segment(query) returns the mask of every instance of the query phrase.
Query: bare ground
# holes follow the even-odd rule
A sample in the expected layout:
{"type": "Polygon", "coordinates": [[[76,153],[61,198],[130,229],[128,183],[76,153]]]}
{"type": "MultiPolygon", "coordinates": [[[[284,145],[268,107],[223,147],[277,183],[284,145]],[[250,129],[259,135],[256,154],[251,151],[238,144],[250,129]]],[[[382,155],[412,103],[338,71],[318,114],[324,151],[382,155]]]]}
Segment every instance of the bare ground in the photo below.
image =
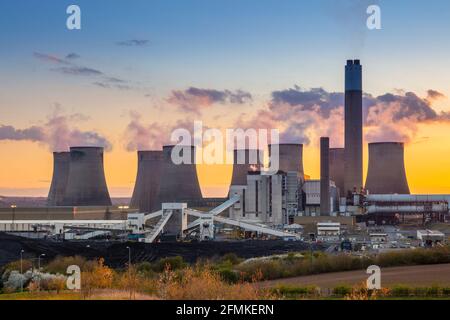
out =
{"type": "MultiPolygon", "coordinates": [[[[439,264],[435,265],[427,265],[399,267],[381,268],[381,286],[386,287],[402,284],[414,287],[421,287],[434,285],[445,286],[450,286],[450,264],[439,264]]],[[[323,288],[332,288],[341,285],[348,285],[352,286],[365,282],[368,276],[363,269],[355,271],[349,271],[297,277],[276,280],[266,281],[260,283],[262,287],[273,287],[278,285],[301,286],[314,285],[323,288]]]]}

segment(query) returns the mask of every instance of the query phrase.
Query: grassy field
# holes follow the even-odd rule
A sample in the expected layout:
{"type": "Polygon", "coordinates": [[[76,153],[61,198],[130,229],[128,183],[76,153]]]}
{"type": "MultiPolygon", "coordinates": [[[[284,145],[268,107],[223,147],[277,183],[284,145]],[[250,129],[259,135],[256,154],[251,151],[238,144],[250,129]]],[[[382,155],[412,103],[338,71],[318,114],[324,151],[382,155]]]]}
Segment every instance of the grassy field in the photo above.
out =
{"type": "MultiPolygon", "coordinates": [[[[94,292],[89,298],[84,298],[81,293],[76,292],[66,291],[58,293],[54,292],[45,292],[35,293],[27,292],[4,294],[0,294],[0,300],[130,300],[130,294],[128,291],[120,290],[101,290],[94,292]]],[[[155,300],[156,297],[149,295],[139,293],[135,293],[131,299],[136,300],[155,300]]]]}

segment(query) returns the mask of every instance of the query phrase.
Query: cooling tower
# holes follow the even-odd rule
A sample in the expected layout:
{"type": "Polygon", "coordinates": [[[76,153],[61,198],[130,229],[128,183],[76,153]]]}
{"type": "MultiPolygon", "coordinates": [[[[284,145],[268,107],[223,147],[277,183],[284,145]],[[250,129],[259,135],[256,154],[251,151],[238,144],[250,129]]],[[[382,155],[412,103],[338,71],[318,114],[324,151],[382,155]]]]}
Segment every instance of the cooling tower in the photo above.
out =
{"type": "Polygon", "coordinates": [[[68,178],[69,172],[70,156],[70,152],[53,152],[53,175],[51,184],[47,200],[47,206],[61,206],[63,203],[63,199],[65,194],[68,178]]]}
{"type": "Polygon", "coordinates": [[[103,148],[99,147],[70,147],[70,165],[66,191],[63,202],[64,206],[110,206],[111,202],[105,179],[103,161],[103,148]]]}
{"type": "Polygon", "coordinates": [[[352,191],[356,188],[357,192],[363,185],[363,177],[362,172],[363,160],[362,129],[363,131],[362,120],[362,67],[359,60],[348,60],[345,69],[345,166],[344,189],[343,195],[346,196],[348,191],[352,191]]]}
{"type": "Polygon", "coordinates": [[[383,142],[379,143],[369,143],[369,160],[368,173],[365,188],[372,194],[409,194],[410,192],[407,180],[404,163],[404,147],[403,143],[397,142],[383,142]]]}
{"type": "Polygon", "coordinates": [[[231,185],[247,185],[247,173],[250,171],[260,171],[262,167],[263,156],[263,152],[259,150],[253,149],[234,149],[234,155],[233,174],[232,176],[231,185]]]}
{"type": "Polygon", "coordinates": [[[320,216],[326,216],[330,215],[330,177],[329,162],[330,164],[329,157],[329,137],[321,137],[320,140],[320,216]]]}
{"type": "MultiPolygon", "coordinates": [[[[279,144],[279,170],[286,172],[293,171],[298,172],[300,178],[304,179],[303,160],[303,144],[279,144]]],[[[269,145],[269,157],[273,156],[272,155],[272,146],[274,145],[269,145]]]]}
{"type": "Polygon", "coordinates": [[[159,208],[162,203],[173,202],[179,202],[186,203],[190,206],[195,206],[202,202],[203,200],[196,169],[195,160],[195,146],[181,146],[181,148],[175,155],[190,157],[190,164],[183,163],[179,164],[173,163],[171,155],[175,147],[176,146],[163,146],[163,156],[162,171],[159,200],[157,204],[159,208]]]}
{"type": "Polygon", "coordinates": [[[130,204],[130,208],[138,208],[140,212],[152,212],[160,209],[157,202],[159,195],[161,176],[162,171],[163,155],[163,151],[138,151],[138,167],[134,190],[130,204]]]}
{"type": "Polygon", "coordinates": [[[344,173],[345,153],[344,148],[329,148],[330,171],[330,179],[334,181],[337,187],[340,191],[341,196],[345,196],[344,191],[344,173]]]}

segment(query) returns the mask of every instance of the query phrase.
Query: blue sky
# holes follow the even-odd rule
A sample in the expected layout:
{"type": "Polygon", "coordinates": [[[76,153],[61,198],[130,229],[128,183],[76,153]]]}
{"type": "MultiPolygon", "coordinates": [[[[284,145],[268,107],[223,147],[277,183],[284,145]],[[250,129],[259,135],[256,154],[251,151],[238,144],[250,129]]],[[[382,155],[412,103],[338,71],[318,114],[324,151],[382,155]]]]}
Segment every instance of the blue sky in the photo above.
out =
{"type": "Polygon", "coordinates": [[[93,66],[136,81],[142,81],[152,87],[169,90],[174,87],[195,86],[243,87],[262,93],[296,83],[305,87],[322,86],[338,90],[342,84],[339,72],[346,57],[360,57],[371,75],[369,83],[377,93],[397,86],[420,90],[417,78],[426,77],[429,84],[443,79],[433,69],[441,67],[448,71],[449,54],[450,2],[445,0],[418,1],[398,0],[391,1],[325,0],[314,1],[284,0],[202,0],[104,1],[100,0],[80,1],[44,1],[3,0],[1,4],[0,23],[2,42],[7,50],[1,50],[0,55],[10,76],[28,73],[33,62],[32,51],[64,55],[68,52],[77,52],[93,66]],[[374,2],[381,6],[383,30],[369,32],[365,26],[365,6],[374,2]],[[82,8],[82,31],[69,31],[65,29],[65,8],[73,2],[82,8]],[[143,50],[118,47],[114,43],[127,39],[148,39],[151,43],[143,50]],[[410,72],[411,77],[399,79],[395,75],[410,72]],[[388,71],[392,74],[386,79],[385,75],[388,71]],[[420,60],[425,64],[419,68],[420,60]]]}

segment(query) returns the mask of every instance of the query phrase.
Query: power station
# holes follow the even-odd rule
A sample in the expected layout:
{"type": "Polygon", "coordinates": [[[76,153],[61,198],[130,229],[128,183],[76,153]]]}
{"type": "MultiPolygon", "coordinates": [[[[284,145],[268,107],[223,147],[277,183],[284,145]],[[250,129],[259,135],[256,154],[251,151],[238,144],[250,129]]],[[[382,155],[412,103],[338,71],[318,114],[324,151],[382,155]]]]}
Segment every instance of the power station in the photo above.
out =
{"type": "MultiPolygon", "coordinates": [[[[450,196],[410,195],[404,161],[404,144],[400,142],[378,142],[369,144],[369,162],[366,182],[363,188],[363,143],[362,68],[360,60],[348,60],[345,66],[345,137],[344,148],[330,148],[330,137],[320,137],[320,179],[310,179],[304,170],[303,161],[304,152],[302,143],[281,143],[268,145],[270,166],[278,159],[279,169],[274,173],[268,173],[264,166],[262,150],[247,148],[234,150],[233,171],[227,199],[203,199],[197,172],[195,145],[166,145],[160,150],[137,151],[137,171],[133,192],[127,213],[123,210],[124,206],[110,209],[111,201],[106,183],[103,160],[103,147],[72,146],[69,152],[54,152],[53,157],[53,176],[45,210],[38,210],[40,219],[23,220],[21,229],[32,229],[36,226],[65,233],[71,230],[80,240],[110,233],[122,232],[133,239],[145,242],[153,242],[163,235],[171,235],[179,239],[214,240],[219,230],[223,234],[241,230],[254,236],[277,237],[292,240],[300,239],[293,227],[293,222],[323,217],[327,219],[342,218],[371,221],[381,224],[392,221],[405,214],[415,215],[422,214],[424,219],[446,220],[450,214],[450,196]],[[94,211],[93,206],[104,206],[91,221],[84,220],[94,211]],[[57,210],[65,211],[61,219],[54,219],[57,210]],[[79,230],[90,230],[86,234],[79,230]]],[[[10,220],[0,224],[4,230],[15,230],[16,211],[8,212],[10,220]]],[[[320,233],[336,232],[336,222],[322,222],[320,233]]],[[[20,209],[17,214],[28,219],[32,214],[26,209],[20,209]]]]}

